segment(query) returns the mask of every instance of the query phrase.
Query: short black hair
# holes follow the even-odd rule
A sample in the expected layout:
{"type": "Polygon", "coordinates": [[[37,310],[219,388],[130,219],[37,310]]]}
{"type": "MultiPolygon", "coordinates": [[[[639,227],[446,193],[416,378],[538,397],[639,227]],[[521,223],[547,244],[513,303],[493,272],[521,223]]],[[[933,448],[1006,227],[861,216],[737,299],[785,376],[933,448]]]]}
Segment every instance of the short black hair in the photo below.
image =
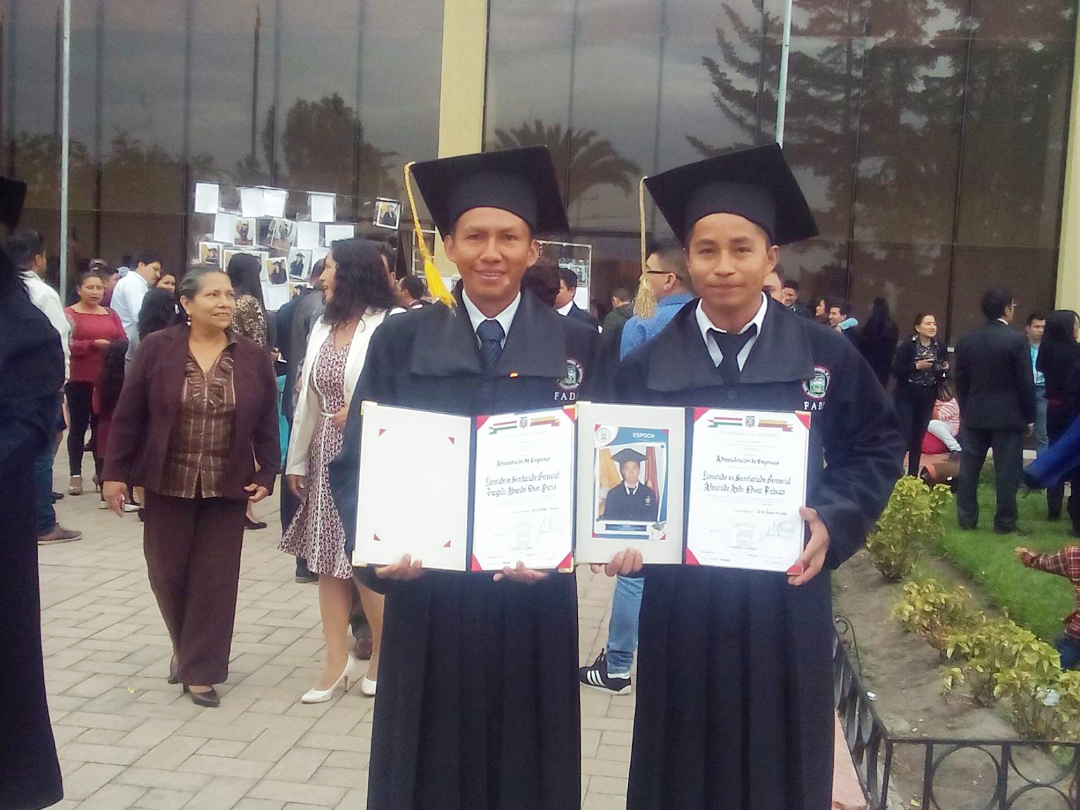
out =
{"type": "Polygon", "coordinates": [[[837,308],[841,314],[846,316],[849,311],[849,307],[847,301],[841,298],[834,298],[832,299],[826,299],[826,314],[833,308],[837,308]]]}
{"type": "Polygon", "coordinates": [[[554,268],[549,265],[542,265],[538,264],[527,269],[522,280],[522,287],[535,296],[549,307],[554,308],[556,298],[559,291],[559,275],[554,268]]]}
{"type": "Polygon", "coordinates": [[[799,292],[800,286],[797,281],[793,280],[785,280],[782,285],[782,289],[791,289],[795,291],[795,292],[799,292]]]}
{"type": "Polygon", "coordinates": [[[401,279],[401,287],[413,300],[421,300],[427,293],[427,288],[424,279],[416,275],[408,275],[401,279]]]}
{"type": "Polygon", "coordinates": [[[1035,311],[1028,315],[1026,322],[1026,325],[1030,327],[1035,320],[1042,320],[1046,321],[1047,317],[1045,313],[1039,311],[1035,311]]]}
{"type": "Polygon", "coordinates": [[[661,239],[652,241],[647,245],[646,257],[656,255],[663,269],[675,275],[682,285],[689,288],[691,284],[687,263],[686,253],[681,243],[674,239],[661,239]]]}
{"type": "Polygon", "coordinates": [[[579,282],[577,274],[571,268],[559,266],[557,269],[560,280],[564,283],[567,289],[572,290],[577,288],[579,282]]]}
{"type": "Polygon", "coordinates": [[[981,301],[981,309],[987,320],[995,320],[1001,318],[1004,314],[1006,309],[1013,304],[1013,297],[1011,291],[1005,287],[998,287],[986,291],[983,295],[981,301]]]}
{"type": "Polygon", "coordinates": [[[156,263],[162,263],[158,253],[154,251],[144,251],[137,254],[134,260],[136,265],[141,264],[147,266],[156,263]]]}
{"type": "Polygon", "coordinates": [[[628,288],[620,286],[613,289],[611,293],[611,297],[624,301],[630,301],[633,297],[628,288]]]}
{"type": "Polygon", "coordinates": [[[16,267],[21,270],[29,268],[34,258],[45,253],[44,237],[38,232],[27,228],[21,228],[12,233],[8,238],[6,242],[7,251],[16,267]]]}

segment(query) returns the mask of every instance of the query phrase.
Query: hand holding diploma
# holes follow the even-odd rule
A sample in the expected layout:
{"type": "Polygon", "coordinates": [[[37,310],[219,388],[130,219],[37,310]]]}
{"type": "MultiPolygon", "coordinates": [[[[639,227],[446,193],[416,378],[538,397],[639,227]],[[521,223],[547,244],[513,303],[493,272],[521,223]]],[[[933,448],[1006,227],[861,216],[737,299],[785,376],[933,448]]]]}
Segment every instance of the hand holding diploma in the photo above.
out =
{"type": "Polygon", "coordinates": [[[603,571],[608,577],[621,576],[628,576],[638,573],[643,566],[643,558],[640,549],[628,548],[617,553],[607,565],[590,564],[591,573],[597,574],[603,571]]]}
{"type": "Polygon", "coordinates": [[[508,566],[503,567],[502,572],[498,572],[493,575],[493,580],[497,582],[507,579],[513,581],[528,584],[532,584],[538,581],[545,579],[549,576],[548,572],[535,570],[526,568],[523,562],[518,561],[516,567],[512,568],[508,566]]]}
{"type": "Polygon", "coordinates": [[[810,529],[810,538],[802,554],[793,567],[787,579],[790,585],[797,586],[810,582],[823,568],[830,541],[829,533],[827,528],[815,509],[804,506],[800,508],[799,513],[801,518],[806,521],[810,529]],[[801,568],[801,573],[795,572],[801,568]]]}
{"type": "Polygon", "coordinates": [[[418,559],[414,561],[410,554],[405,554],[398,563],[375,568],[375,573],[379,578],[397,581],[412,581],[422,576],[424,572],[422,560],[418,559]]]}

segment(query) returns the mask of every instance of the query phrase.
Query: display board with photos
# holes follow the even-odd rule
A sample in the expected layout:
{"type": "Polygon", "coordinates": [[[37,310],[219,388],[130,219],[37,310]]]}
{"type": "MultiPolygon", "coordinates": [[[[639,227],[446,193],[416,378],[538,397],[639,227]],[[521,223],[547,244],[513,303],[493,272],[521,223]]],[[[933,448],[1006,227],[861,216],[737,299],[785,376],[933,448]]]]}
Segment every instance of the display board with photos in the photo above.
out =
{"type": "Polygon", "coordinates": [[[409,554],[429,568],[457,571],[497,571],[522,561],[527,568],[569,570],[576,563],[605,563],[627,547],[640,548],[645,564],[688,564],[791,573],[803,550],[806,527],[798,511],[806,502],[810,413],[773,412],[581,403],[561,409],[471,417],[443,414],[364,402],[354,565],[389,565],[409,554]],[[416,460],[423,457],[425,509],[400,510],[394,495],[402,480],[416,479],[416,460]]]}
{"type": "Polygon", "coordinates": [[[246,187],[196,181],[193,193],[191,263],[208,264],[226,269],[231,258],[238,253],[252,254],[260,261],[264,302],[268,311],[276,311],[292,296],[297,285],[308,283],[313,266],[326,255],[335,241],[361,236],[385,240],[389,231],[396,235],[400,226],[402,202],[391,198],[354,199],[330,193],[288,190],[264,186],[246,187]]]}

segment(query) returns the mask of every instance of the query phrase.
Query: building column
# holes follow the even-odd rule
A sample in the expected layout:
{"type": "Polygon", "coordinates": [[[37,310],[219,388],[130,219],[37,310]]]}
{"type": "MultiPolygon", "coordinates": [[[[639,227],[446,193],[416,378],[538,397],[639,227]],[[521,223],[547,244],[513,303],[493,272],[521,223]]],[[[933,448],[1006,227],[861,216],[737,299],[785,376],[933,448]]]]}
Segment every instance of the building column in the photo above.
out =
{"type": "MultiPolygon", "coordinates": [[[[481,152],[483,140],[488,31],[488,0],[444,0],[438,147],[439,158],[481,152]]],[[[447,278],[457,273],[445,254],[440,240],[436,239],[436,264],[441,275],[447,278]]]]}
{"type": "Polygon", "coordinates": [[[1077,30],[1069,121],[1069,130],[1066,155],[1066,162],[1057,274],[1056,308],[1080,310],[1080,24],[1077,30]]]}

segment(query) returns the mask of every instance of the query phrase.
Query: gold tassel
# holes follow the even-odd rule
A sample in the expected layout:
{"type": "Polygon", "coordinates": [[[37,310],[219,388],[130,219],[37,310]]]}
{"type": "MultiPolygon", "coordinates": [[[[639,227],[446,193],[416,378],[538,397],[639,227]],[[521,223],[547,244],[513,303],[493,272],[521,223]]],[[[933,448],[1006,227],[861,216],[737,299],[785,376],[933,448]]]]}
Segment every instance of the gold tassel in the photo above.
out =
{"type": "Polygon", "coordinates": [[[427,247],[421,227],[420,220],[412,186],[411,168],[415,161],[407,163],[404,167],[405,185],[419,251],[423,260],[424,276],[426,280],[429,294],[452,309],[456,306],[456,300],[452,294],[446,287],[436,268],[434,259],[427,247]]]}
{"type": "Polygon", "coordinates": [[[638,197],[639,209],[641,274],[634,304],[634,314],[638,317],[644,319],[652,318],[655,314],[657,302],[655,294],[648,282],[646,260],[647,262],[645,200],[645,176],[639,182],[638,197]]]}

